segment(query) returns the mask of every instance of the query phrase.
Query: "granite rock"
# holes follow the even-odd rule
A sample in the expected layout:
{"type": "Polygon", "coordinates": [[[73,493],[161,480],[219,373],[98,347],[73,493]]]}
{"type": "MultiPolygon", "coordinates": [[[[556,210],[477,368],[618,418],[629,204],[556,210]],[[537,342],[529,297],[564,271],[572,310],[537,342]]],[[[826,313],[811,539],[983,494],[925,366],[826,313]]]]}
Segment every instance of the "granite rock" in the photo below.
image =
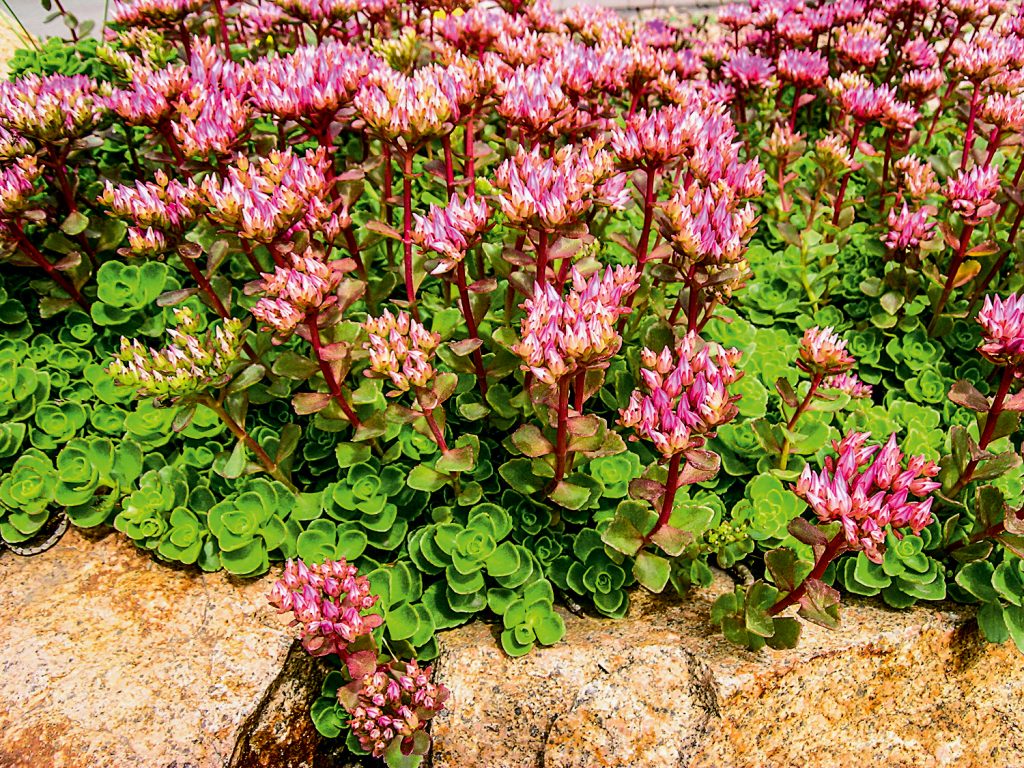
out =
{"type": "Polygon", "coordinates": [[[292,652],[293,636],[285,621],[265,604],[270,579],[242,582],[220,574],[203,574],[156,563],[119,535],[96,538],[71,529],[57,546],[42,555],[24,558],[5,552],[0,556],[0,645],[3,649],[0,680],[0,768],[224,768],[233,758],[238,768],[271,765],[277,768],[316,768],[317,740],[308,719],[308,704],[319,682],[315,669],[298,652],[292,652]]]}
{"type": "Polygon", "coordinates": [[[897,612],[872,601],[846,601],[841,628],[832,632],[807,624],[797,650],[748,652],[728,645],[707,621],[713,597],[732,586],[723,579],[686,600],[637,596],[628,618],[619,622],[565,614],[567,633],[563,643],[514,660],[503,655],[489,626],[477,622],[444,635],[435,676],[453,691],[452,707],[433,721],[433,768],[592,768],[697,768],[825,768],[867,765],[901,768],[964,767],[992,768],[1024,765],[1024,667],[1013,645],[988,645],[979,636],[970,610],[947,604],[897,612]]]}

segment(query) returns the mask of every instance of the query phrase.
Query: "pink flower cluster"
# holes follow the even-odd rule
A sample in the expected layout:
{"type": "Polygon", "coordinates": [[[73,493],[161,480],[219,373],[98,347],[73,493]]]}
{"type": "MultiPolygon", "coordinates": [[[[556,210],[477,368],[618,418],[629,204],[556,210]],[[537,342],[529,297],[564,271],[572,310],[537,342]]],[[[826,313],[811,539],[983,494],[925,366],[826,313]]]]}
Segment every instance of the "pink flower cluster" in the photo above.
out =
{"type": "Polygon", "coordinates": [[[832,327],[821,328],[816,326],[806,330],[800,342],[798,367],[807,373],[832,376],[848,371],[856,361],[846,350],[847,342],[835,333],[832,327]]]}
{"type": "Polygon", "coordinates": [[[267,244],[272,243],[301,222],[314,227],[330,216],[321,199],[329,185],[326,177],[327,161],[323,148],[300,155],[288,150],[283,152],[275,151],[254,161],[243,155],[238,155],[226,174],[206,176],[200,187],[202,200],[208,206],[211,219],[233,229],[241,238],[267,244]]]}
{"type": "Polygon", "coordinates": [[[129,228],[129,248],[136,255],[157,255],[168,248],[168,236],[177,241],[187,225],[195,221],[198,216],[199,200],[199,191],[191,180],[185,183],[170,178],[162,171],[157,171],[153,182],[137,181],[132,185],[117,185],[107,181],[99,198],[99,202],[133,223],[129,228]]]}
{"type": "MultiPolygon", "coordinates": [[[[430,719],[444,708],[450,694],[447,687],[429,682],[433,670],[429,666],[422,670],[415,660],[407,662],[394,661],[379,666],[374,672],[357,681],[358,691],[354,693],[349,686],[339,691],[339,699],[351,716],[349,726],[359,742],[361,748],[376,757],[382,757],[394,740],[399,738],[410,753],[417,752],[414,735],[423,730],[430,719]]],[[[424,737],[423,744],[429,743],[424,737]]]]}
{"type": "Polygon", "coordinates": [[[943,193],[952,209],[962,216],[965,223],[975,225],[998,210],[998,204],[993,200],[1000,187],[999,171],[993,166],[976,166],[967,171],[958,171],[956,175],[949,178],[943,193]]]}
{"type": "Polygon", "coordinates": [[[377,603],[378,596],[371,594],[368,578],[358,575],[356,568],[342,560],[326,560],[323,564],[307,564],[302,561],[287,560],[282,577],[273,585],[269,602],[281,613],[293,613],[292,625],[300,627],[300,638],[304,648],[313,656],[321,656],[344,653],[348,645],[382,624],[383,619],[379,614],[365,613],[377,603]]]}
{"type": "Polygon", "coordinates": [[[651,441],[659,452],[667,458],[702,447],[718,427],[732,420],[738,412],[735,403],[739,396],[729,394],[728,387],[744,375],[735,368],[741,353],[735,349],[726,349],[717,344],[703,341],[696,333],[690,332],[672,348],[666,347],[658,354],[645,347],[641,354],[641,377],[648,392],[633,391],[628,407],[621,411],[620,425],[635,429],[638,436],[651,441]]]}
{"type": "Polygon", "coordinates": [[[935,210],[927,206],[911,211],[905,201],[900,210],[892,208],[888,215],[889,232],[882,238],[888,248],[895,252],[900,253],[916,249],[931,238],[936,223],[934,219],[935,210]]]}
{"type": "Polygon", "coordinates": [[[908,528],[916,535],[930,523],[932,500],[928,495],[941,485],[930,479],[938,475],[939,467],[922,456],[912,456],[906,459],[893,433],[884,447],[866,444],[871,433],[852,432],[832,445],[838,456],[826,458],[821,472],[814,472],[808,463],[794,487],[794,492],[809,504],[822,523],[840,522],[847,545],[853,551],[863,551],[872,562],[882,563],[886,530],[889,526],[895,531],[908,528]],[[924,499],[919,501],[910,500],[912,495],[924,499]]]}
{"type": "Polygon", "coordinates": [[[108,97],[92,79],[82,75],[70,76],[51,75],[44,77],[34,74],[28,74],[12,82],[0,81],[0,127],[17,135],[40,142],[53,142],[76,139],[93,129],[108,110],[108,97]]]}
{"type": "Polygon", "coordinates": [[[624,175],[616,172],[614,156],[597,142],[587,141],[580,145],[565,145],[546,158],[539,145],[529,152],[520,145],[515,154],[497,168],[494,183],[499,191],[499,205],[511,225],[520,228],[539,228],[547,232],[554,232],[577,223],[598,203],[616,209],[624,208],[628,200],[624,175]]]}
{"type": "Polygon", "coordinates": [[[431,205],[426,216],[416,214],[413,238],[421,247],[440,255],[437,265],[431,270],[431,274],[438,275],[454,269],[458,263],[462,262],[468,250],[479,242],[480,236],[488,226],[491,211],[483,197],[472,196],[462,200],[453,197],[446,207],[431,205]]]}
{"type": "Polygon", "coordinates": [[[465,90],[467,83],[445,68],[437,65],[431,65],[416,70],[411,76],[386,68],[372,69],[354,98],[354,105],[368,127],[375,135],[392,142],[401,139],[407,146],[414,147],[427,139],[444,135],[452,131],[460,116],[459,102],[467,97],[465,90]]]}
{"type": "Polygon", "coordinates": [[[291,257],[291,267],[276,267],[273,273],[263,273],[262,279],[247,287],[247,292],[257,292],[263,294],[251,311],[254,316],[273,330],[278,338],[286,338],[313,313],[322,312],[337,302],[337,290],[347,269],[341,260],[325,261],[323,255],[310,249],[305,254],[291,257]]]}
{"type": "Polygon", "coordinates": [[[998,296],[986,296],[983,307],[979,312],[977,319],[982,328],[983,340],[978,351],[995,365],[1024,368],[1024,294],[1012,294],[1004,299],[998,296]]]}
{"type": "Polygon", "coordinates": [[[368,319],[363,326],[370,338],[363,346],[369,351],[369,368],[365,375],[375,378],[387,378],[399,392],[428,387],[436,372],[431,362],[441,339],[439,334],[428,331],[422,324],[403,311],[395,315],[386,309],[380,317],[368,319]]]}
{"type": "Polygon", "coordinates": [[[30,199],[35,193],[36,182],[40,179],[42,169],[35,157],[22,157],[0,170],[0,219],[8,219],[28,209],[32,203],[30,199]]]}
{"type": "Polygon", "coordinates": [[[573,267],[570,291],[564,297],[552,284],[536,285],[533,296],[520,305],[527,311],[520,328],[521,340],[511,348],[524,362],[523,369],[532,373],[540,383],[551,385],[581,369],[602,367],[619,349],[623,340],[615,328],[619,318],[630,311],[626,301],[638,286],[637,270],[632,267],[609,268],[585,278],[573,267]]]}

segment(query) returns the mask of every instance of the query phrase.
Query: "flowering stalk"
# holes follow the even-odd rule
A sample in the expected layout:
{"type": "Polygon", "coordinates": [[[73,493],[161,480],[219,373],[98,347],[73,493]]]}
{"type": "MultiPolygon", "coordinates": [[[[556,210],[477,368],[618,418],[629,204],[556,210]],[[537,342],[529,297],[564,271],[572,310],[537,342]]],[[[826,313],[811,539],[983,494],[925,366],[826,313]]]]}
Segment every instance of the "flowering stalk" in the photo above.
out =
{"type": "Polygon", "coordinates": [[[931,522],[932,492],[941,485],[932,479],[939,471],[939,466],[921,456],[904,457],[893,433],[884,446],[866,444],[871,434],[854,432],[833,444],[836,457],[827,457],[821,472],[814,472],[809,464],[805,466],[798,481],[791,490],[808,504],[823,524],[839,522],[840,529],[819,552],[811,572],[804,581],[772,606],[768,615],[776,615],[802,600],[811,585],[819,581],[830,563],[844,551],[863,551],[872,562],[882,563],[887,529],[908,528],[916,536],[931,522]],[[921,497],[920,501],[909,500],[911,495],[921,497]]]}
{"type": "Polygon", "coordinates": [[[769,609],[768,614],[774,616],[779,614],[802,599],[811,583],[821,579],[831,562],[848,550],[849,546],[843,531],[842,530],[826,543],[825,547],[817,557],[811,571],[801,584],[780,599],[769,609]]]}
{"type": "Polygon", "coordinates": [[[32,243],[28,238],[17,222],[12,222],[11,228],[16,241],[23,252],[87,313],[90,311],[90,304],[75,285],[52,264],[32,243]]]}
{"type": "Polygon", "coordinates": [[[412,171],[413,151],[407,149],[403,154],[403,236],[404,258],[403,262],[405,286],[408,304],[412,317],[418,320],[419,316],[416,302],[413,267],[413,247],[412,231],[413,223],[412,200],[412,171]]]}
{"type": "Polygon", "coordinates": [[[326,358],[323,351],[323,347],[318,325],[318,310],[313,310],[306,316],[305,323],[309,333],[310,343],[322,374],[327,384],[331,395],[355,430],[359,430],[363,424],[344,395],[339,382],[330,363],[326,358]]]}
{"type": "Polygon", "coordinates": [[[964,139],[964,147],[960,164],[960,171],[966,170],[967,160],[972,152],[974,140],[974,128],[977,115],[979,95],[980,95],[980,83],[975,82],[970,101],[968,119],[965,130],[964,139]]]}
{"type": "Polygon", "coordinates": [[[215,399],[209,395],[202,394],[195,397],[196,402],[203,405],[213,411],[226,426],[235,438],[243,442],[246,446],[256,457],[258,462],[269,475],[284,485],[294,493],[299,492],[297,488],[280,467],[259,444],[245,428],[244,425],[234,420],[223,406],[222,397],[215,399]]]}
{"type": "MultiPolygon", "coordinates": [[[[834,211],[832,219],[832,226],[838,226],[840,216],[848,184],[853,171],[848,169],[844,174],[841,180],[834,205],[834,211]]],[[[850,147],[850,156],[853,157],[859,143],[860,135],[863,126],[859,121],[855,123],[851,138],[850,147]]]]}

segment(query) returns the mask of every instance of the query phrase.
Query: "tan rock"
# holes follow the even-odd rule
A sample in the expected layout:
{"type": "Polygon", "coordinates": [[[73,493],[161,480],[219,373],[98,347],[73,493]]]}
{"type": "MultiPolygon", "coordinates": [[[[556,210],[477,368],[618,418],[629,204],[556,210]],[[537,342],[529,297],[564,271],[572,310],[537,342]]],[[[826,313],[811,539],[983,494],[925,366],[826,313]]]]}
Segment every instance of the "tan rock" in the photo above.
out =
{"type": "Polygon", "coordinates": [[[0,680],[0,768],[224,768],[237,746],[239,767],[313,768],[316,742],[308,727],[308,703],[319,681],[301,656],[293,656],[287,668],[294,679],[280,677],[294,639],[284,620],[265,604],[270,579],[242,582],[217,574],[178,570],[154,562],[118,534],[93,541],[72,529],[55,548],[39,556],[23,558],[4,553],[0,561],[0,647],[4,650],[0,680]]]}
{"type": "Polygon", "coordinates": [[[707,622],[711,600],[729,585],[721,582],[689,599],[639,598],[625,621],[612,621],[566,615],[566,642],[515,660],[502,655],[488,626],[476,623],[444,635],[436,677],[453,691],[452,709],[435,719],[433,768],[592,768],[698,768],[823,768],[872,765],[893,768],[1024,766],[1024,666],[1012,644],[992,647],[979,638],[970,610],[949,605],[899,612],[872,602],[850,601],[844,606],[843,626],[835,633],[807,624],[798,650],[751,653],[731,647],[707,622]]]}

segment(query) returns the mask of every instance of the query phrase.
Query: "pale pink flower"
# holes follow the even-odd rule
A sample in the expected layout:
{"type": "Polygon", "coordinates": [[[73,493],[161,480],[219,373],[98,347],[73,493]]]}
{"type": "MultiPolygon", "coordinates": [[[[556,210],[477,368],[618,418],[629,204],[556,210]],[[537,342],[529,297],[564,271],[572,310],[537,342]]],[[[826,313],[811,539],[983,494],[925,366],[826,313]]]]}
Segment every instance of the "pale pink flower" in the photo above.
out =
{"type": "Polygon", "coordinates": [[[567,145],[556,150],[550,158],[544,156],[539,145],[529,152],[520,146],[514,155],[500,165],[495,174],[494,185],[499,191],[499,205],[511,224],[517,227],[535,227],[551,232],[577,224],[596,204],[620,210],[626,206],[628,198],[625,188],[625,175],[616,171],[615,157],[598,143],[589,140],[580,145],[567,145]]]}
{"type": "Polygon", "coordinates": [[[979,351],[985,358],[997,365],[1019,368],[1024,366],[1024,294],[1012,294],[1004,299],[998,296],[986,296],[983,307],[979,312],[977,319],[982,328],[983,338],[979,351]]]}
{"type": "Polygon", "coordinates": [[[573,267],[570,291],[563,297],[552,284],[536,285],[532,296],[521,305],[527,313],[521,322],[520,340],[511,350],[524,361],[523,369],[529,371],[543,384],[554,385],[563,377],[584,368],[602,368],[621,348],[622,339],[616,328],[619,318],[630,311],[626,300],[638,288],[638,274],[634,267],[607,268],[586,279],[573,267]]]}
{"type": "Polygon", "coordinates": [[[388,748],[396,739],[411,742],[415,733],[424,729],[431,718],[443,709],[450,694],[446,687],[429,682],[433,670],[429,666],[421,670],[416,661],[403,662],[394,661],[378,666],[374,672],[338,690],[338,699],[350,714],[348,726],[363,750],[378,758],[383,757],[388,748]]]}
{"type": "Polygon", "coordinates": [[[921,202],[929,195],[938,192],[940,188],[936,175],[930,163],[913,155],[907,155],[895,162],[894,166],[902,191],[913,200],[921,202]]]}
{"type": "Polygon", "coordinates": [[[740,396],[729,394],[728,387],[744,375],[735,368],[741,354],[735,349],[725,349],[718,344],[704,342],[695,332],[690,332],[672,348],[666,347],[658,354],[645,347],[641,354],[641,378],[648,393],[637,389],[632,393],[628,406],[620,412],[620,424],[636,431],[636,437],[651,441],[658,452],[667,458],[692,450],[702,448],[718,427],[734,419],[738,411],[734,403],[740,396]]]}
{"type": "Polygon", "coordinates": [[[911,210],[905,201],[899,211],[895,208],[891,209],[888,215],[889,232],[882,238],[888,248],[894,251],[899,252],[915,249],[931,238],[936,223],[934,219],[935,210],[929,206],[916,210],[911,210]]]}
{"type": "Polygon", "coordinates": [[[724,67],[724,73],[737,87],[746,89],[760,87],[768,83],[775,70],[770,60],[742,48],[731,57],[724,67]]]}
{"type": "Polygon", "coordinates": [[[290,267],[275,267],[273,273],[263,273],[262,278],[246,287],[246,293],[260,293],[262,298],[250,310],[254,316],[275,331],[278,338],[287,337],[312,314],[325,310],[337,302],[337,291],[346,271],[346,266],[341,260],[325,261],[320,253],[309,248],[304,254],[292,257],[290,267]]]}
{"type": "Polygon", "coordinates": [[[253,161],[243,155],[237,156],[225,175],[210,175],[203,180],[200,190],[211,219],[232,229],[242,238],[262,243],[271,243],[300,223],[315,226],[325,214],[321,201],[328,188],[326,173],[328,160],[323,148],[300,155],[289,150],[284,152],[274,151],[253,161]]]}
{"type": "Polygon", "coordinates": [[[992,166],[981,167],[977,166],[968,170],[959,170],[955,176],[949,178],[943,193],[952,209],[960,214],[966,223],[975,224],[998,210],[998,204],[993,200],[1000,187],[1000,180],[997,169],[992,166]]]}
{"type": "Polygon", "coordinates": [[[413,240],[425,249],[441,255],[436,264],[430,274],[439,275],[454,269],[459,262],[463,261],[468,250],[479,243],[481,234],[488,228],[491,210],[482,197],[472,196],[462,200],[453,197],[446,207],[431,205],[426,215],[414,214],[415,228],[413,232],[413,240]]]}
{"type": "Polygon", "coordinates": [[[281,613],[291,613],[293,617],[292,625],[300,627],[300,638],[303,646],[313,657],[344,653],[350,643],[367,634],[384,622],[381,614],[365,613],[377,603],[378,596],[371,593],[369,579],[358,575],[357,568],[342,560],[325,560],[322,564],[307,564],[300,560],[288,560],[281,578],[273,585],[269,598],[270,603],[281,613]]]}
{"type": "Polygon", "coordinates": [[[362,346],[369,351],[369,367],[364,374],[370,378],[388,378],[397,391],[393,394],[427,387],[435,376],[436,372],[431,362],[441,339],[439,334],[429,331],[406,312],[402,311],[394,315],[386,309],[380,317],[367,319],[363,325],[370,339],[362,346]]]}
{"type": "Polygon", "coordinates": [[[826,378],[823,383],[825,387],[836,389],[847,394],[854,399],[859,399],[870,398],[873,390],[872,386],[863,382],[853,373],[848,372],[826,378]]]}
{"type": "Polygon", "coordinates": [[[803,89],[810,89],[818,87],[824,82],[829,70],[827,61],[820,52],[786,49],[779,54],[778,63],[778,74],[780,79],[793,84],[803,89]]]}
{"type": "Polygon", "coordinates": [[[850,370],[856,361],[846,350],[847,342],[837,335],[831,327],[821,328],[816,326],[806,330],[801,338],[799,352],[800,360],[796,363],[800,369],[813,374],[835,375],[850,370]]]}
{"type": "Polygon", "coordinates": [[[108,100],[97,83],[88,77],[80,75],[72,76],[27,74],[14,81],[0,81],[0,126],[13,134],[41,142],[53,142],[76,139],[92,130],[108,110],[108,100]]]}
{"type": "Polygon", "coordinates": [[[249,69],[252,81],[249,97],[258,110],[288,119],[302,118],[317,121],[332,117],[342,108],[350,104],[356,92],[371,69],[382,65],[381,61],[364,50],[335,40],[328,40],[317,46],[302,46],[288,55],[277,59],[260,59],[249,69]]]}

